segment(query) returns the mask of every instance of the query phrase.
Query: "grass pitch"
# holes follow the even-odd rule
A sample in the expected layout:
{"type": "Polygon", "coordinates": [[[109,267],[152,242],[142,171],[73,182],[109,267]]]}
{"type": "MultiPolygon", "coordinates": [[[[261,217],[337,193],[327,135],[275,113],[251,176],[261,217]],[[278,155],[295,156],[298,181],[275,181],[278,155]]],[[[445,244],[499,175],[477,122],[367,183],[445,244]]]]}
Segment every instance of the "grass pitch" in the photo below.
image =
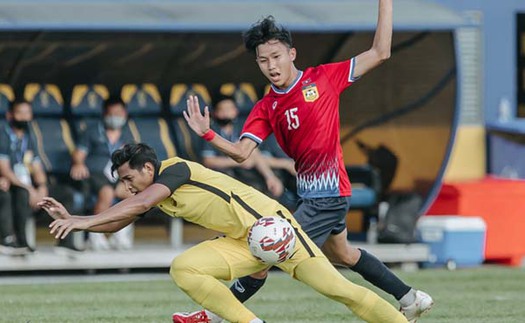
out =
{"type": "MultiPolygon", "coordinates": [[[[194,303],[173,284],[166,272],[165,279],[148,281],[102,282],[11,284],[4,282],[0,287],[0,322],[54,322],[90,322],[170,322],[172,312],[199,309],[194,303]]],[[[413,272],[397,272],[405,281],[430,293],[436,302],[435,308],[419,322],[453,322],[458,323],[479,322],[524,322],[525,310],[525,269],[519,269],[487,266],[482,268],[457,270],[453,272],[436,269],[413,272]]],[[[248,302],[247,306],[262,318],[271,323],[304,322],[360,322],[345,307],[322,296],[284,274],[279,272],[272,272],[266,285],[254,299],[248,302]]],[[[355,282],[370,287],[395,304],[392,298],[372,287],[355,274],[346,270],[342,274],[355,282]]]]}

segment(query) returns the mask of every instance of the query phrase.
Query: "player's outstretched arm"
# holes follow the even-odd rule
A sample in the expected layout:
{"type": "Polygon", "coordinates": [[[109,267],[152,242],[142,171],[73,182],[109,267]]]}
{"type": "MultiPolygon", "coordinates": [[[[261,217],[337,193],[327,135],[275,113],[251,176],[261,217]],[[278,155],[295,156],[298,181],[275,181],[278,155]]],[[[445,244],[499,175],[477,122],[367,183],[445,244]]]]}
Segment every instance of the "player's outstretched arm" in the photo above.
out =
{"type": "Polygon", "coordinates": [[[140,215],[144,213],[157,204],[171,195],[171,191],[167,186],[155,183],[151,185],[143,191],[118,203],[97,215],[89,216],[76,216],[65,219],[57,219],[50,224],[50,233],[55,234],[56,238],[64,239],[72,230],[82,230],[100,232],[112,232],[117,231],[135,220],[140,215]]]}
{"type": "Polygon", "coordinates": [[[392,19],[393,11],[392,4],[393,0],[379,0],[379,9],[377,26],[372,46],[370,49],[362,53],[357,56],[353,74],[353,77],[360,77],[379,65],[390,57],[391,51],[392,34],[393,24],[393,17],[392,19]]]}
{"type": "Polygon", "coordinates": [[[229,156],[237,162],[240,163],[244,162],[252,153],[257,146],[257,144],[251,140],[244,139],[234,143],[214,133],[210,128],[210,123],[209,110],[207,106],[204,109],[204,114],[202,114],[200,108],[197,96],[190,96],[187,100],[187,111],[183,111],[183,114],[189,126],[196,134],[210,142],[213,146],[224,153],[229,156]]]}

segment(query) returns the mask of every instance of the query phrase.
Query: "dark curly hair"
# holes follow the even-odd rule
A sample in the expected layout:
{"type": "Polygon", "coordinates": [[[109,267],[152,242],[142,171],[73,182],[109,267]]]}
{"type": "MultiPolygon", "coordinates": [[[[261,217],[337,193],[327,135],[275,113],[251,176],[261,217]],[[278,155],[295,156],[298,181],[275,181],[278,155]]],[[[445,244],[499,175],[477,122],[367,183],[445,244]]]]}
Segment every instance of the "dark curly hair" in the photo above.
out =
{"type": "Polygon", "coordinates": [[[289,47],[289,48],[293,47],[292,42],[292,37],[290,32],[282,26],[276,24],[274,17],[270,15],[259,21],[251,26],[249,30],[245,31],[243,34],[243,39],[246,49],[250,52],[255,53],[258,46],[267,42],[270,40],[277,40],[283,43],[289,47]]]}
{"type": "Polygon", "coordinates": [[[141,170],[144,166],[146,162],[150,162],[155,166],[158,162],[157,156],[153,148],[143,143],[136,144],[126,144],[121,148],[113,152],[111,159],[112,165],[111,170],[113,174],[119,167],[129,161],[129,168],[136,170],[141,170]]]}

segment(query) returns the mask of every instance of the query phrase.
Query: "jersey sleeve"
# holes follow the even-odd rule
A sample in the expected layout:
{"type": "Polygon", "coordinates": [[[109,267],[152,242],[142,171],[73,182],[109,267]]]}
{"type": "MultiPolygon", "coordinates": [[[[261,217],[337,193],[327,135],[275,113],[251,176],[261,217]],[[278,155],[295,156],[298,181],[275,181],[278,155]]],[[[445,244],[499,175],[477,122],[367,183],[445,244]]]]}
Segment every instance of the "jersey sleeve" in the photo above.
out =
{"type": "Polygon", "coordinates": [[[247,118],[241,133],[239,140],[246,137],[254,141],[258,144],[261,144],[273,131],[266,112],[264,108],[263,101],[259,101],[254,107],[247,118]]]}
{"type": "Polygon", "coordinates": [[[155,181],[155,182],[163,185],[169,188],[171,193],[172,193],[181,186],[189,181],[191,173],[188,165],[184,162],[180,162],[166,167],[160,174],[155,181]]]}
{"type": "Polygon", "coordinates": [[[325,64],[319,66],[322,68],[328,79],[335,88],[340,93],[345,89],[354,83],[358,78],[354,77],[353,73],[355,65],[355,57],[352,59],[340,62],[325,64]]]}

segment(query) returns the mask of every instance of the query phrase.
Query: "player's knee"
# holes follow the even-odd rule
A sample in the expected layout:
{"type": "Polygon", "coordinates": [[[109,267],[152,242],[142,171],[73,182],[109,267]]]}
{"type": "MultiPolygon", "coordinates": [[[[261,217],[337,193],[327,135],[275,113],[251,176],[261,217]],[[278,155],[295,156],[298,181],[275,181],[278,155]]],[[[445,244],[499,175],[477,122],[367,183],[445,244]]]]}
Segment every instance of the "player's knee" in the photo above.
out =
{"type": "Polygon", "coordinates": [[[175,283],[182,289],[185,290],[185,284],[191,280],[192,274],[191,267],[189,262],[184,259],[187,257],[176,257],[172,262],[170,269],[170,275],[175,283]]]}
{"type": "Polygon", "coordinates": [[[360,250],[356,248],[352,247],[349,247],[340,251],[338,254],[338,256],[340,263],[344,265],[349,267],[353,267],[358,261],[361,255],[360,250]]]}
{"type": "Polygon", "coordinates": [[[260,280],[265,279],[268,275],[269,268],[256,273],[251,274],[250,277],[260,280]]]}

